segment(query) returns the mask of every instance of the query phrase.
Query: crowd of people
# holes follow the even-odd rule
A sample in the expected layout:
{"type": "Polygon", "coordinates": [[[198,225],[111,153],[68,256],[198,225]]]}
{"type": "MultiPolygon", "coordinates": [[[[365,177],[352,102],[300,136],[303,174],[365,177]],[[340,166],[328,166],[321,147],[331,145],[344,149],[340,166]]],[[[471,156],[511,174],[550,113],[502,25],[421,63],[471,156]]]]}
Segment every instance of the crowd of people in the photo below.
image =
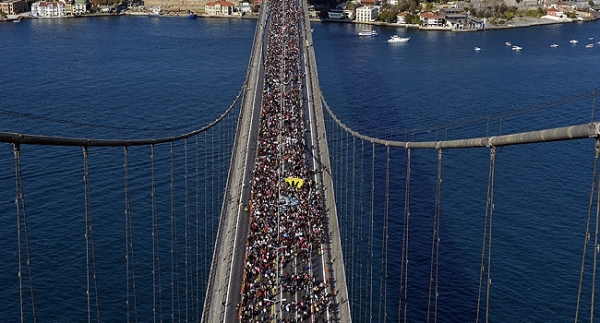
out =
{"type": "Polygon", "coordinates": [[[250,222],[246,251],[242,297],[239,308],[241,322],[326,322],[334,300],[329,281],[317,272],[323,272],[324,265],[317,265],[314,261],[322,251],[322,247],[327,241],[327,232],[325,227],[322,196],[313,178],[314,174],[307,161],[306,137],[302,89],[304,77],[301,64],[300,52],[302,43],[300,34],[302,11],[294,0],[270,0],[270,20],[267,27],[267,46],[264,64],[265,78],[257,146],[249,207],[250,222]],[[285,181],[286,177],[301,179],[303,184],[298,185],[299,181],[285,181]]]}

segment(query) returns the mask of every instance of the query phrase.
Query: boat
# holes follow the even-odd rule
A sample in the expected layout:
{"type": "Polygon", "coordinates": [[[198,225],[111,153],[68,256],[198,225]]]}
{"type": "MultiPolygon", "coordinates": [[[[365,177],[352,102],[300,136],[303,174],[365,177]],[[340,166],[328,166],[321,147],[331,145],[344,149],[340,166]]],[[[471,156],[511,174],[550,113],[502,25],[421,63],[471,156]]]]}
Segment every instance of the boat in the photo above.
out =
{"type": "Polygon", "coordinates": [[[155,18],[160,17],[161,8],[160,7],[157,7],[153,8],[151,12],[147,15],[150,17],[151,17],[155,18]]]}
{"type": "Polygon", "coordinates": [[[374,37],[378,36],[378,33],[374,30],[372,30],[370,31],[359,32],[358,35],[360,36],[369,36],[374,37]]]}
{"type": "Polygon", "coordinates": [[[594,46],[594,44],[588,44],[584,47],[589,48],[593,48],[594,46]]]}
{"type": "Polygon", "coordinates": [[[512,45],[512,50],[518,51],[523,49],[522,47],[514,45],[513,47],[512,45]]]}
{"type": "Polygon", "coordinates": [[[475,52],[476,51],[480,51],[482,49],[479,47],[474,47],[475,52]]]}
{"type": "Polygon", "coordinates": [[[191,13],[187,15],[188,19],[196,19],[197,17],[198,16],[194,13],[191,13]]]}
{"type": "Polygon", "coordinates": [[[555,48],[559,46],[560,45],[554,43],[550,45],[550,47],[555,48]]]}
{"type": "Polygon", "coordinates": [[[579,42],[577,40],[573,39],[569,41],[571,42],[569,43],[573,44],[577,44],[579,42]]]}
{"type": "Polygon", "coordinates": [[[410,37],[408,37],[404,38],[397,35],[392,35],[388,41],[388,42],[393,43],[399,43],[408,42],[410,39],[410,37]]]}
{"type": "Polygon", "coordinates": [[[506,46],[511,46],[512,45],[511,42],[507,42],[509,41],[505,42],[506,46]]]}

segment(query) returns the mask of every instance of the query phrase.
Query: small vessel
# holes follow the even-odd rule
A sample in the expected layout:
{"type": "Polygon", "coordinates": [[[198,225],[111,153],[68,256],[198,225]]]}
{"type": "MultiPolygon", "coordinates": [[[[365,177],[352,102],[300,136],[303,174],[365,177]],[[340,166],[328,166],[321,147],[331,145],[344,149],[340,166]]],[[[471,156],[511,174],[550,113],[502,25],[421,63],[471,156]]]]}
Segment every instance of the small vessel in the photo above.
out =
{"type": "Polygon", "coordinates": [[[514,45],[513,47],[512,45],[512,50],[518,51],[523,49],[522,47],[514,45]]]}
{"type": "Polygon", "coordinates": [[[157,7],[153,8],[151,12],[147,15],[150,17],[151,17],[155,18],[160,17],[161,8],[160,7],[157,7]]]}
{"type": "Polygon", "coordinates": [[[191,13],[187,15],[188,19],[196,19],[197,17],[198,16],[194,13],[191,13]]]}
{"type": "Polygon", "coordinates": [[[410,39],[410,37],[408,37],[404,38],[397,35],[392,35],[388,41],[388,42],[393,43],[397,43],[408,42],[410,39]]]}
{"type": "Polygon", "coordinates": [[[554,43],[550,45],[550,47],[555,48],[559,46],[560,45],[554,43]]]}
{"type": "Polygon", "coordinates": [[[482,49],[479,47],[474,47],[475,52],[476,51],[480,51],[482,49]]]}
{"type": "Polygon", "coordinates": [[[593,48],[594,46],[594,44],[588,44],[584,47],[589,48],[593,48]]]}
{"type": "Polygon", "coordinates": [[[573,39],[569,41],[571,42],[569,43],[573,44],[577,44],[579,42],[577,40],[573,39]]]}
{"type": "Polygon", "coordinates": [[[589,37],[588,40],[593,40],[594,38],[593,37],[589,37]]]}
{"type": "Polygon", "coordinates": [[[512,45],[511,42],[507,42],[509,41],[505,42],[506,46],[511,46],[512,45]]]}
{"type": "Polygon", "coordinates": [[[370,31],[359,32],[358,35],[360,36],[369,36],[374,37],[378,36],[378,33],[374,30],[372,30],[370,31]]]}

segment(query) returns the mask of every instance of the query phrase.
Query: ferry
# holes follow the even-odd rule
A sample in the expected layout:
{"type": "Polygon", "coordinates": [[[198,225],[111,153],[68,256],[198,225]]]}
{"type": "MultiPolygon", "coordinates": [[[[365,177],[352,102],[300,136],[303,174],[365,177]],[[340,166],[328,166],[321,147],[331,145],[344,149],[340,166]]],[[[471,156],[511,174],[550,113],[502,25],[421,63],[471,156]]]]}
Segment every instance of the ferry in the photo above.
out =
{"type": "Polygon", "coordinates": [[[361,36],[369,36],[374,37],[378,36],[378,33],[374,30],[370,30],[372,31],[359,32],[358,35],[361,36]]]}

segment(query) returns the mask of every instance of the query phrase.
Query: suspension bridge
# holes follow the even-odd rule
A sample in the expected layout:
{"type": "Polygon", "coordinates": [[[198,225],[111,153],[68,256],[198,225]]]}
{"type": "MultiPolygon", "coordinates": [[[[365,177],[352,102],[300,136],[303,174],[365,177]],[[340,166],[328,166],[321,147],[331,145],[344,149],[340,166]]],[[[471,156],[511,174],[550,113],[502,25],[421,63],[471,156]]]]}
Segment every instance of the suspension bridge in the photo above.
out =
{"type": "MultiPolygon", "coordinates": [[[[575,320],[593,321],[599,219],[597,166],[600,153],[600,124],[596,122],[510,134],[489,134],[479,138],[418,140],[415,134],[402,134],[402,138],[371,136],[351,129],[338,118],[321,93],[305,2],[279,0],[264,2],[258,19],[246,80],[235,100],[216,121],[186,134],[142,139],[52,136],[10,131],[0,132],[0,141],[11,146],[11,156],[2,156],[4,168],[0,178],[11,179],[14,185],[4,184],[3,195],[13,195],[15,200],[4,199],[2,210],[12,210],[12,219],[3,216],[0,250],[9,250],[2,258],[0,270],[14,273],[12,282],[3,282],[2,299],[8,300],[0,314],[4,321],[61,321],[52,308],[77,313],[81,321],[311,322],[361,322],[452,321],[455,314],[440,290],[470,288],[463,301],[476,322],[488,321],[493,304],[492,270],[501,272],[492,262],[497,156],[503,146],[596,139],[588,197],[585,227],[573,303],[575,320]],[[480,202],[478,262],[475,266],[478,286],[467,285],[456,276],[449,285],[440,278],[449,257],[444,251],[442,216],[445,158],[449,152],[486,151],[486,158],[474,158],[489,169],[479,190],[470,194],[484,197],[480,202]],[[413,188],[418,180],[435,183],[432,192],[422,194],[413,188]],[[436,168],[414,173],[415,165],[425,160],[436,168]]],[[[593,91],[561,100],[553,105],[589,104],[593,109],[596,95],[593,91]]],[[[471,164],[450,163],[451,167],[461,169],[471,164]]]]}

